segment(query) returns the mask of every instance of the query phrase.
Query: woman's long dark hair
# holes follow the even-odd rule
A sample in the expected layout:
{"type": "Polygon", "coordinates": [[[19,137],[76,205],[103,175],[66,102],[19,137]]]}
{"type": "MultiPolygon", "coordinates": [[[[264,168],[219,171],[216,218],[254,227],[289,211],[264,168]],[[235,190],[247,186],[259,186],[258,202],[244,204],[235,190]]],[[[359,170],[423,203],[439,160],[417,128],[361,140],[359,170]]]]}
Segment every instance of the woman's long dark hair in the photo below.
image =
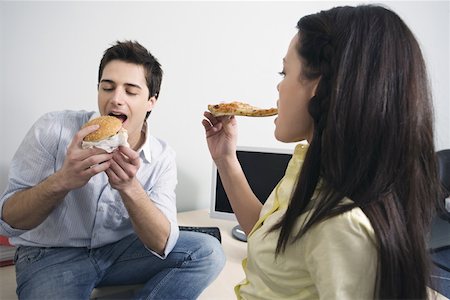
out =
{"type": "Polygon", "coordinates": [[[426,237],[438,198],[440,188],[437,170],[434,145],[432,103],[424,60],[415,37],[401,19],[394,12],[379,6],[364,5],[356,7],[339,7],[304,17],[297,24],[299,35],[298,54],[305,66],[304,77],[312,79],[321,77],[316,93],[310,102],[309,110],[315,122],[314,133],[293,196],[286,214],[273,229],[281,229],[277,247],[277,254],[284,251],[287,244],[298,239],[316,223],[356,207],[361,208],[372,224],[376,235],[378,251],[378,265],[376,298],[388,299],[427,298],[426,286],[429,282],[428,254],[426,248],[426,237]],[[294,225],[309,203],[320,178],[323,182],[314,211],[300,232],[293,232],[294,225]],[[350,198],[355,203],[348,205],[339,205],[344,197],[350,198]]]}

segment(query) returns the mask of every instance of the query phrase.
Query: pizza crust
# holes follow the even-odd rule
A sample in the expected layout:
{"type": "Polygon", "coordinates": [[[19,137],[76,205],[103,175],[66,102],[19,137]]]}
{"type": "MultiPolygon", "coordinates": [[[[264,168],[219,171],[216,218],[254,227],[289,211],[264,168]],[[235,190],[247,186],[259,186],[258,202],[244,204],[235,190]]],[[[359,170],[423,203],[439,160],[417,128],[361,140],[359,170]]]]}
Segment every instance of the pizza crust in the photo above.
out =
{"type": "Polygon", "coordinates": [[[276,108],[262,109],[243,102],[233,101],[235,102],[208,105],[208,110],[215,116],[219,116],[232,115],[239,116],[260,117],[264,117],[276,115],[278,114],[278,109],[276,108]]]}

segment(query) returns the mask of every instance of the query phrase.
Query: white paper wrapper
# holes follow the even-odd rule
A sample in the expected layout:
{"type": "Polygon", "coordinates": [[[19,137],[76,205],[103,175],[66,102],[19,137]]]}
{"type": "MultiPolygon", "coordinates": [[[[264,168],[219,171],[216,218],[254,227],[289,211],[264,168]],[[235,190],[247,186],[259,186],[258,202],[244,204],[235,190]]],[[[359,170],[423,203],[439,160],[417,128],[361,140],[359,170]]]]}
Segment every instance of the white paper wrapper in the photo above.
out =
{"type": "Polygon", "coordinates": [[[107,139],[101,141],[93,142],[89,142],[83,141],[82,144],[82,148],[85,149],[94,147],[102,149],[109,153],[113,152],[116,149],[120,146],[124,146],[129,147],[129,145],[127,141],[128,137],[127,130],[122,128],[117,134],[107,139]]]}

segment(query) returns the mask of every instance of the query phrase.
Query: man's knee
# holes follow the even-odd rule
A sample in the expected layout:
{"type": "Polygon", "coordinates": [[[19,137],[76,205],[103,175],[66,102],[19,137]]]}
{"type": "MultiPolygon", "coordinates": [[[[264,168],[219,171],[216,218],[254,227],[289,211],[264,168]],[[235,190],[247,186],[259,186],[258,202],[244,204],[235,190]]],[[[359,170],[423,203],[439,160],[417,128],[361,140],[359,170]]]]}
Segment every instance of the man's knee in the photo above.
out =
{"type": "Polygon", "coordinates": [[[210,254],[207,259],[209,260],[212,266],[212,268],[216,269],[218,274],[224,267],[226,261],[226,257],[222,246],[218,239],[210,235],[204,234],[203,241],[203,246],[205,250],[210,252],[210,254]]]}
{"type": "Polygon", "coordinates": [[[218,239],[210,235],[202,233],[186,231],[181,231],[180,234],[179,243],[183,244],[183,248],[190,252],[190,258],[193,260],[197,260],[205,264],[212,273],[219,273],[225,265],[226,259],[222,246],[218,239]]]}

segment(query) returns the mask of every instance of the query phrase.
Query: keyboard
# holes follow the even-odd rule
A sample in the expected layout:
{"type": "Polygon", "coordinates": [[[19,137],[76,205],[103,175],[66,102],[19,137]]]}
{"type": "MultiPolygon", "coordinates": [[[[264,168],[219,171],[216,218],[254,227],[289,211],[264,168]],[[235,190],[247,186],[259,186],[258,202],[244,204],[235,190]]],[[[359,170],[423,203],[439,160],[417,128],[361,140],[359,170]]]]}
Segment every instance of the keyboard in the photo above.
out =
{"type": "Polygon", "coordinates": [[[221,242],[221,236],[220,231],[218,227],[214,227],[194,226],[179,226],[180,231],[191,231],[203,233],[208,234],[216,238],[221,242]]]}

